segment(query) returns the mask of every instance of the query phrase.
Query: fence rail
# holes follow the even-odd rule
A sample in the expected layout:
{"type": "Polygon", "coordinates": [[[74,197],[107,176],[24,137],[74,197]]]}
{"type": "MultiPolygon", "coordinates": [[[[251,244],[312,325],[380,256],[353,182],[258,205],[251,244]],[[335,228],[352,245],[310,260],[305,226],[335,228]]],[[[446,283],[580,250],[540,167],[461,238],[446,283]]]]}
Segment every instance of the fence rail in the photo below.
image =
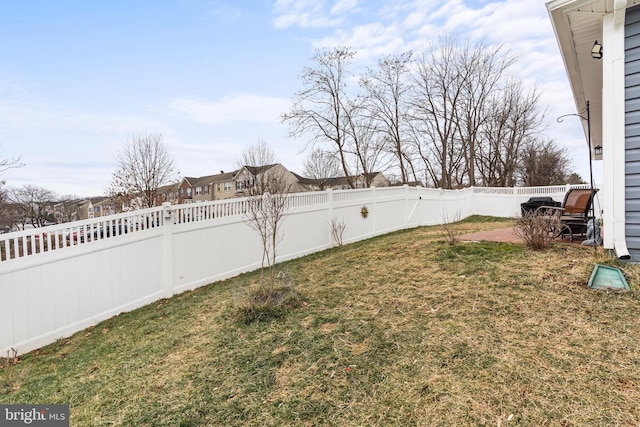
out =
{"type": "MultiPolygon", "coordinates": [[[[139,307],[152,301],[259,268],[261,260],[261,247],[258,236],[243,220],[248,207],[247,199],[225,200],[154,208],[0,235],[0,355],[14,347],[21,353],[40,347],[114,315],[139,307]]],[[[330,221],[338,220],[346,225],[341,241],[348,243],[400,229],[441,223],[475,214],[505,217],[518,215],[521,203],[534,196],[546,195],[561,200],[568,186],[519,188],[470,188],[458,190],[415,188],[407,186],[289,194],[290,210],[282,226],[283,238],[278,248],[279,262],[328,248],[336,244],[330,228],[330,221]],[[363,205],[369,211],[366,219],[360,214],[363,205]]]]}

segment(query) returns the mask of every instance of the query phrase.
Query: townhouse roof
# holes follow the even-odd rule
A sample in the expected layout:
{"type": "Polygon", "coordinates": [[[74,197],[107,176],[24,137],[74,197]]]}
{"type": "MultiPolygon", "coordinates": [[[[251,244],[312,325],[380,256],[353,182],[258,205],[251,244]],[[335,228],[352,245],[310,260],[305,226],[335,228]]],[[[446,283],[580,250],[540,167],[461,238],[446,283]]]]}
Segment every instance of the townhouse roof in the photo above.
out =
{"type": "Polygon", "coordinates": [[[220,182],[225,181],[232,180],[235,175],[237,174],[238,170],[234,170],[236,171],[228,172],[221,172],[220,174],[212,175],[211,178],[211,182],[220,182]]]}
{"type": "Polygon", "coordinates": [[[181,182],[185,181],[191,186],[193,186],[193,183],[199,179],[196,177],[186,177],[185,175],[181,181],[181,182]]]}
{"type": "MultiPolygon", "coordinates": [[[[299,175],[294,173],[294,175],[300,183],[305,184],[315,184],[317,185],[322,182],[326,186],[341,186],[348,185],[348,180],[346,176],[337,177],[321,178],[311,178],[303,177],[299,175]]],[[[372,180],[377,176],[383,174],[380,172],[373,172],[371,173],[358,175],[356,176],[351,176],[352,179],[356,179],[359,177],[365,176],[371,180],[372,180]]]]}
{"type": "Polygon", "coordinates": [[[97,205],[102,205],[111,203],[111,199],[108,197],[94,197],[89,199],[91,200],[91,201],[94,206],[97,205]]]}
{"type": "MultiPolygon", "coordinates": [[[[273,164],[261,166],[256,166],[244,165],[243,168],[244,169],[248,170],[252,175],[256,176],[261,174],[274,167],[280,165],[278,163],[274,164],[273,164]]],[[[236,172],[238,173],[243,169],[241,169],[236,172]]]]}
{"type": "Polygon", "coordinates": [[[201,177],[200,177],[195,180],[191,185],[194,187],[205,187],[209,185],[213,182],[213,177],[216,175],[209,175],[201,177]]]}
{"type": "Polygon", "coordinates": [[[304,177],[293,172],[292,173],[299,183],[304,184],[315,184],[319,181],[316,179],[304,177]]]}

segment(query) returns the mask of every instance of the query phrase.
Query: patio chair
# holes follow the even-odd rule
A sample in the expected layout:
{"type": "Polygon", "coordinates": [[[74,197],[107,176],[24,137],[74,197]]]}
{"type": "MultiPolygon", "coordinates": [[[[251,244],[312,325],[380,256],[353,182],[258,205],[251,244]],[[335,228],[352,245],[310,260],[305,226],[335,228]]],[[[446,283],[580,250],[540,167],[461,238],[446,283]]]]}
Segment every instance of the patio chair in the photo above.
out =
{"type": "MultiPolygon", "coordinates": [[[[553,215],[559,216],[561,226],[558,228],[549,231],[555,234],[554,237],[559,237],[563,238],[567,234],[572,242],[575,235],[586,235],[587,229],[587,223],[589,219],[589,212],[591,208],[591,203],[592,189],[581,189],[571,188],[565,195],[563,203],[560,207],[542,206],[537,209],[536,214],[553,215]]],[[[593,189],[593,195],[599,190],[593,189]]]]}

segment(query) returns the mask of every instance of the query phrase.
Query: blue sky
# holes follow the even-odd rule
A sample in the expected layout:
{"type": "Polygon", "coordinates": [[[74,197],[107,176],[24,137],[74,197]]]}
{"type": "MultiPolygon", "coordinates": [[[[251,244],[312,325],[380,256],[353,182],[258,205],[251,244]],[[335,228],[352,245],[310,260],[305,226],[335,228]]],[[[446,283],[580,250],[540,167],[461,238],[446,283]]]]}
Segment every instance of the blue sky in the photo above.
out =
{"type": "Polygon", "coordinates": [[[381,55],[409,50],[418,52],[445,30],[473,40],[483,38],[489,43],[503,44],[521,59],[512,72],[530,85],[537,84],[543,106],[548,106],[546,133],[571,151],[574,168],[586,179],[588,175],[588,152],[577,119],[557,123],[554,118],[575,111],[566,75],[543,0],[412,0],[373,1],[369,0],[168,0],[100,1],[0,0],[0,158],[23,156],[24,167],[7,171],[1,178],[13,187],[31,183],[54,191],[59,195],[103,195],[116,168],[115,154],[135,134],[162,133],[181,175],[198,176],[236,169],[242,149],[263,139],[272,147],[281,163],[294,172],[302,173],[305,141],[287,138],[288,125],[280,123],[280,115],[289,109],[293,94],[302,87],[298,77],[303,67],[309,65],[315,48],[350,45],[357,53],[355,67],[372,66],[381,55]]]}

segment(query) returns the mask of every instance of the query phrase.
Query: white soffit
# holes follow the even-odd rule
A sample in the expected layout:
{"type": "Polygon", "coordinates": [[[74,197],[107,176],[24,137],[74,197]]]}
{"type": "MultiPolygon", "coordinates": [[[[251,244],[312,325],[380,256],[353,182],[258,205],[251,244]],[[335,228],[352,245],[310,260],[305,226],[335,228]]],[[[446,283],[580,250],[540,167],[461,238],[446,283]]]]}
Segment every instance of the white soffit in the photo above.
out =
{"type": "MultiPolygon", "coordinates": [[[[602,17],[613,10],[613,0],[557,0],[547,3],[547,6],[561,52],[566,71],[570,81],[577,112],[583,112],[588,100],[590,105],[593,146],[602,145],[602,61],[591,58],[591,48],[596,40],[602,43],[602,17]]],[[[603,44],[603,55],[607,54],[607,48],[603,44]]],[[[586,134],[586,122],[584,125],[586,134]]]]}
{"type": "Polygon", "coordinates": [[[613,12],[618,8],[626,8],[640,4],[640,0],[554,0],[547,3],[547,7],[560,49],[567,74],[569,78],[576,106],[576,112],[584,111],[587,99],[590,103],[593,146],[602,145],[602,61],[593,59],[590,53],[593,43],[597,40],[603,44],[603,54],[606,59],[607,47],[603,42],[602,31],[602,20],[605,15],[613,12]]]}

